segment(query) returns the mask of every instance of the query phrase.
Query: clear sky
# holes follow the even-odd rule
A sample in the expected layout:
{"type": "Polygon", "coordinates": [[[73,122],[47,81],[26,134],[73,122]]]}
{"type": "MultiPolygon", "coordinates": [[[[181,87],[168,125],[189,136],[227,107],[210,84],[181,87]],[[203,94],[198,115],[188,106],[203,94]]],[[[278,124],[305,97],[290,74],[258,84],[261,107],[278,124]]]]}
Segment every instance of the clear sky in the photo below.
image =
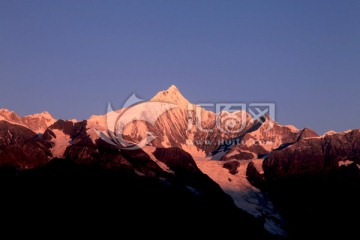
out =
{"type": "Polygon", "coordinates": [[[360,127],[360,1],[346,0],[308,0],[220,1],[200,0],[92,1],[62,1],[58,0],[28,1],[0,0],[0,108],[8,108],[24,115],[47,110],[57,118],[68,118],[86,119],[93,114],[104,114],[109,100],[116,107],[121,107],[125,99],[134,92],[141,97],[147,99],[174,83],[191,102],[275,102],[277,109],[276,120],[283,124],[293,124],[300,128],[307,126],[321,133],[331,129],[339,131],[360,127]]]}

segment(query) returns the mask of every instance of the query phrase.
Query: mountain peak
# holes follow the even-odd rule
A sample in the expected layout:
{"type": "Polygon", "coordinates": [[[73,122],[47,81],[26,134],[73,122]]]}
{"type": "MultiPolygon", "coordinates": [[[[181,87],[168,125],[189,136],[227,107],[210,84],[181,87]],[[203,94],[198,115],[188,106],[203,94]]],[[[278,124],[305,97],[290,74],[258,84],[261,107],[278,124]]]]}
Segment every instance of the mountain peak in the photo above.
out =
{"type": "Polygon", "coordinates": [[[14,112],[10,110],[5,108],[1,108],[0,111],[1,114],[9,114],[14,113],[14,112]]]}
{"type": "Polygon", "coordinates": [[[0,109],[0,120],[4,120],[14,124],[16,124],[24,126],[32,130],[37,133],[43,133],[49,126],[53,124],[56,120],[50,113],[45,111],[41,113],[33,114],[21,117],[15,112],[7,109],[0,109]]]}
{"type": "Polygon", "coordinates": [[[8,109],[3,108],[1,109],[0,110],[0,120],[8,120],[6,121],[16,122],[20,121],[20,116],[13,111],[12,111],[8,109]]]}
{"type": "Polygon", "coordinates": [[[174,91],[178,91],[180,90],[176,87],[178,86],[172,85],[168,88],[167,92],[168,90],[169,92],[174,91]]]}
{"type": "Polygon", "coordinates": [[[167,90],[164,90],[157,93],[150,101],[163,102],[175,104],[179,106],[181,108],[187,108],[190,103],[187,99],[183,97],[183,96],[179,90],[175,85],[171,85],[167,90]]]}
{"type": "Polygon", "coordinates": [[[43,117],[47,119],[52,119],[56,120],[55,119],[49,112],[45,111],[42,111],[44,112],[28,115],[24,117],[38,118],[43,117]]]}

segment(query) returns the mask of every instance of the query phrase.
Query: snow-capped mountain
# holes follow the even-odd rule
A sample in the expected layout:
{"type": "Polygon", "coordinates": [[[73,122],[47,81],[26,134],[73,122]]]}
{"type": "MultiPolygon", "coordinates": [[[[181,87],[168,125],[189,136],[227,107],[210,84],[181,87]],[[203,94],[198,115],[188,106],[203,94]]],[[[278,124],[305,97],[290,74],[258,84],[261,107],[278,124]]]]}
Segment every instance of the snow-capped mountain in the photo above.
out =
{"type": "MultiPolygon", "coordinates": [[[[31,174],[50,170],[57,172],[59,158],[71,162],[70,170],[66,164],[65,174],[72,173],[81,165],[81,173],[102,169],[121,172],[132,176],[126,182],[145,177],[158,180],[173,191],[178,191],[179,182],[181,186],[180,192],[196,196],[200,195],[213,204],[212,209],[221,209],[211,199],[220,199],[221,204],[226,203],[241,209],[241,217],[246,218],[245,212],[249,213],[270,233],[283,237],[287,235],[283,227],[283,215],[272,202],[287,197],[286,191],[291,191],[293,183],[306,190],[310,186],[305,184],[314,180],[323,184],[325,179],[331,179],[329,194],[332,198],[333,185],[339,183],[354,184],[357,188],[360,177],[359,130],[351,130],[343,133],[329,132],[320,136],[309,128],[299,129],[291,125],[281,125],[267,115],[254,120],[250,113],[244,111],[230,112],[223,111],[217,114],[192,103],[184,97],[176,86],[172,85],[169,89],[161,91],[148,101],[132,105],[103,115],[91,116],[88,120],[80,121],[56,120],[47,112],[22,117],[6,109],[0,109],[0,174],[3,166],[14,168],[13,174],[27,175],[26,169],[35,169],[31,174]],[[123,127],[123,138],[130,142],[138,142],[150,134],[156,138],[140,149],[134,150],[120,149],[110,144],[99,136],[99,132],[108,133],[112,131],[109,127],[116,124],[123,127]],[[224,131],[224,129],[240,129],[240,131],[224,131]],[[279,191],[285,185],[286,193],[279,191]]],[[[299,195],[296,191],[291,194],[295,203],[304,204],[298,200],[308,196],[305,190],[299,195]]],[[[285,210],[297,211],[298,206],[286,205],[285,210]]]]}
{"type": "MultiPolygon", "coordinates": [[[[123,133],[134,142],[145,137],[147,132],[153,133],[156,137],[150,144],[156,147],[179,147],[189,152],[194,156],[204,156],[216,149],[223,140],[233,138],[244,132],[253,124],[253,120],[250,114],[244,111],[239,111],[234,113],[222,112],[217,115],[213,112],[191,103],[184,97],[176,86],[172,85],[166,90],[160,91],[149,101],[153,103],[169,103],[177,106],[161,114],[153,125],[145,122],[135,121],[127,124],[123,133]],[[233,115],[237,116],[238,121],[231,121],[231,127],[228,121],[233,115]],[[223,130],[229,127],[242,130],[237,132],[223,130]]],[[[88,120],[89,135],[95,140],[99,136],[95,133],[95,129],[103,131],[107,129],[107,115],[101,115],[99,116],[91,116],[88,120]]],[[[150,116],[154,115],[154,109],[151,105],[148,107],[138,108],[137,112],[132,112],[132,116],[150,116]]]]}
{"type": "MultiPolygon", "coordinates": [[[[179,147],[192,154],[193,157],[203,157],[211,153],[214,159],[221,159],[231,149],[233,153],[240,161],[243,157],[245,160],[256,159],[269,153],[273,150],[296,141],[301,136],[303,137],[308,135],[313,137],[318,136],[315,132],[308,128],[300,130],[293,126],[289,125],[283,126],[278,123],[266,115],[256,120],[246,111],[229,112],[223,111],[217,114],[192,103],[184,97],[176,86],[172,85],[167,90],[161,91],[151,98],[149,102],[169,103],[176,106],[160,115],[153,124],[143,121],[128,121],[123,132],[126,138],[136,142],[146,137],[147,133],[151,132],[156,138],[149,144],[155,147],[179,147]]],[[[109,115],[99,115],[97,116],[91,116],[88,120],[88,132],[94,141],[99,137],[95,130],[106,131],[108,124],[107,122],[109,115]]],[[[148,118],[157,114],[156,109],[150,104],[138,107],[128,110],[130,120],[137,119],[136,116],[148,118]]],[[[123,111],[125,109],[120,109],[113,113],[123,111]]],[[[115,118],[121,122],[123,116],[120,118],[115,118]]]]}
{"type": "Polygon", "coordinates": [[[7,109],[0,109],[0,120],[4,120],[9,122],[12,123],[24,126],[32,130],[37,133],[42,133],[50,126],[54,123],[55,123],[56,119],[49,113],[45,111],[41,113],[29,115],[27,116],[21,117],[17,114],[14,112],[7,109]]]}

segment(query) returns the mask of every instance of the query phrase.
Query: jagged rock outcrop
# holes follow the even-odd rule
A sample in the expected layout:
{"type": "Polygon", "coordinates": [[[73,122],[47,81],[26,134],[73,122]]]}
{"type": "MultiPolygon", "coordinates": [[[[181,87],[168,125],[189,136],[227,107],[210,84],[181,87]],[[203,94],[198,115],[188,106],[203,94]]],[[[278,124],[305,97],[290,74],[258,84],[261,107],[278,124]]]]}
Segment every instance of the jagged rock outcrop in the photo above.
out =
{"type": "Polygon", "coordinates": [[[227,161],[229,162],[225,162],[223,165],[224,168],[228,169],[230,174],[234,175],[238,173],[238,167],[240,166],[240,162],[238,161],[227,161]]]}
{"type": "Polygon", "coordinates": [[[326,174],[332,170],[337,169],[341,163],[348,161],[360,164],[360,129],[338,134],[326,135],[322,137],[308,138],[304,138],[297,142],[283,149],[274,151],[264,160],[263,164],[265,175],[268,180],[276,180],[287,177],[296,178],[310,176],[314,176],[322,174],[326,174]]]}
{"type": "Polygon", "coordinates": [[[266,185],[266,183],[263,172],[260,172],[256,167],[254,162],[252,160],[248,165],[246,171],[246,176],[249,182],[254,186],[260,189],[263,189],[266,185]]]}
{"type": "Polygon", "coordinates": [[[274,121],[267,114],[254,122],[253,125],[242,134],[237,137],[227,141],[216,149],[212,154],[214,156],[218,155],[217,159],[225,160],[228,159],[247,160],[252,159],[263,158],[272,151],[276,149],[281,149],[286,147],[305,138],[310,138],[319,136],[313,130],[306,128],[299,130],[292,126],[283,126],[274,121]]]}
{"type": "Polygon", "coordinates": [[[20,125],[10,123],[7,121],[0,121],[0,166],[8,165],[13,166],[20,169],[31,168],[42,165],[49,161],[51,154],[49,150],[50,145],[40,137],[34,132],[27,128],[20,125]]]}
{"type": "Polygon", "coordinates": [[[172,148],[157,148],[153,153],[156,158],[160,161],[164,163],[172,170],[178,173],[194,174],[201,173],[201,172],[197,166],[191,155],[185,151],[179,148],[174,147],[172,148]]]}

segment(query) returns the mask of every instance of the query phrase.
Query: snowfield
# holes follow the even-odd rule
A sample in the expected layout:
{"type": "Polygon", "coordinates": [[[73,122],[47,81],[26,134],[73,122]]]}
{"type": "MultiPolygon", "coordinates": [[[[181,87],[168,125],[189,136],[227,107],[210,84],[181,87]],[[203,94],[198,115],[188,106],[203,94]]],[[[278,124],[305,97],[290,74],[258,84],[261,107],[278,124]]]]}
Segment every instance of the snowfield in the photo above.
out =
{"type": "Polygon", "coordinates": [[[263,159],[249,160],[245,160],[239,161],[240,165],[237,170],[239,172],[234,175],[230,174],[228,169],[223,167],[224,161],[211,160],[211,159],[204,157],[194,157],[197,165],[203,173],[207,174],[210,178],[220,185],[225,192],[232,197],[237,207],[245,211],[258,218],[264,219],[264,226],[270,233],[278,235],[285,236],[286,232],[281,227],[283,221],[281,217],[274,208],[270,200],[261,191],[250,184],[246,177],[246,172],[247,166],[252,160],[257,168],[261,166],[263,159]]]}
{"type": "Polygon", "coordinates": [[[51,131],[53,131],[56,137],[51,140],[53,143],[54,144],[52,148],[50,149],[52,153],[53,157],[62,158],[66,149],[70,144],[71,138],[70,140],[70,136],[65,134],[64,132],[60,130],[55,129],[51,131]]]}

